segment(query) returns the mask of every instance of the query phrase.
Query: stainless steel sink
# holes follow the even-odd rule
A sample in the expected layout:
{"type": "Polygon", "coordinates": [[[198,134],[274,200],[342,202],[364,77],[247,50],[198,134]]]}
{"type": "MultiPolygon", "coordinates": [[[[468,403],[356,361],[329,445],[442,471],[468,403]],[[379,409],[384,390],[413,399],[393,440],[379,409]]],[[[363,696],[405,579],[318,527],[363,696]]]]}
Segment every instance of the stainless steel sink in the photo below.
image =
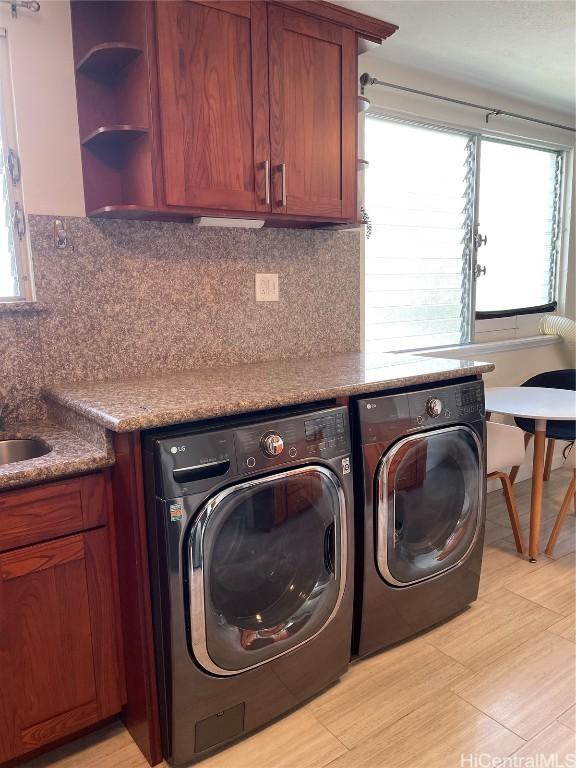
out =
{"type": "Polygon", "coordinates": [[[0,466],[11,463],[33,459],[45,455],[51,451],[51,448],[43,441],[39,439],[9,439],[5,440],[0,440],[0,466]]]}

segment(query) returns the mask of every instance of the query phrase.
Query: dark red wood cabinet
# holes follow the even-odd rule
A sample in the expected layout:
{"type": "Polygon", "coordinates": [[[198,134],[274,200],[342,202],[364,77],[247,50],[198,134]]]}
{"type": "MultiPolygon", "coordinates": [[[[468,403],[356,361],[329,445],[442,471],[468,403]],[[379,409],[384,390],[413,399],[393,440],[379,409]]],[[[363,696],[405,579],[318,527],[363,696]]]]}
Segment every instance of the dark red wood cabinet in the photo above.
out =
{"type": "Polygon", "coordinates": [[[266,202],[266,163],[268,159],[267,74],[262,64],[266,54],[266,10],[262,3],[224,3],[218,8],[185,1],[160,3],[156,7],[159,107],[165,202],[170,206],[228,209],[250,212],[271,210],[266,202]]]}
{"type": "Polygon", "coordinates": [[[379,43],[395,31],[394,25],[321,2],[270,2],[263,0],[165,0],[158,2],[117,0],[72,0],[72,21],[87,214],[101,216],[178,219],[202,215],[262,218],[276,226],[309,226],[356,221],[357,153],[357,52],[360,38],[379,43]]]}
{"type": "Polygon", "coordinates": [[[119,645],[118,603],[115,584],[114,545],[108,524],[110,489],[108,475],[98,474],[0,494],[0,764],[58,741],[119,712],[125,697],[119,645]]]}
{"type": "Polygon", "coordinates": [[[270,130],[270,152],[273,175],[272,211],[324,219],[354,220],[356,200],[357,84],[356,38],[352,30],[279,6],[270,6],[268,14],[269,46],[270,130]]]}

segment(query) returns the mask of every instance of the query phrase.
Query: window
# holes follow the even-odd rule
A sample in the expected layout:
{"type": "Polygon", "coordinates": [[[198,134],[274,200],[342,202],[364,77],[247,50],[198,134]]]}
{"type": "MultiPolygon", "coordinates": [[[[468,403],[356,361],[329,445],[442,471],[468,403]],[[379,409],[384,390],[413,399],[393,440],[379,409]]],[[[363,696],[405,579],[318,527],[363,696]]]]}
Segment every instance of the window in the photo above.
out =
{"type": "Polygon", "coordinates": [[[475,317],[493,317],[555,308],[555,281],[559,247],[563,152],[515,144],[470,133],[387,118],[370,112],[365,119],[365,155],[370,164],[365,174],[365,208],[372,227],[365,248],[365,347],[367,351],[395,351],[462,344],[472,341],[475,317]]]}
{"type": "Polygon", "coordinates": [[[476,299],[476,310],[479,317],[518,313],[536,307],[554,308],[556,267],[559,247],[559,219],[563,153],[483,139],[481,147],[478,219],[480,236],[486,236],[486,244],[481,246],[478,255],[479,266],[487,271],[477,280],[476,299]]]}
{"type": "Polygon", "coordinates": [[[474,182],[474,144],[466,135],[430,129],[367,116],[365,128],[365,151],[370,164],[365,174],[365,193],[366,207],[372,223],[372,232],[365,249],[365,349],[395,350],[463,343],[469,341],[470,325],[469,279],[471,258],[470,239],[466,234],[473,222],[472,201],[474,182]]]}
{"type": "Polygon", "coordinates": [[[25,221],[20,190],[20,165],[17,152],[7,34],[5,29],[0,28],[0,302],[31,299],[26,257],[25,221]]]}

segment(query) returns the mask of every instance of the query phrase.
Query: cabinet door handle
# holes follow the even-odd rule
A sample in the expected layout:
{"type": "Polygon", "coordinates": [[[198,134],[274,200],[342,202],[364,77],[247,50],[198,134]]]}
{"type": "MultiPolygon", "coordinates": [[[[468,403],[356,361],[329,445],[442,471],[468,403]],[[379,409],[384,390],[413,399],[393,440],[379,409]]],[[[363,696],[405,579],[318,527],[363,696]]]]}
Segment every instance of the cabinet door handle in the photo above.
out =
{"type": "Polygon", "coordinates": [[[281,198],[280,203],[281,207],[286,207],[287,202],[286,201],[286,165],[287,164],[283,163],[278,166],[281,173],[281,198]]]}
{"type": "Polygon", "coordinates": [[[270,161],[266,160],[264,163],[265,183],[265,204],[269,206],[271,201],[270,184],[270,161]]]}

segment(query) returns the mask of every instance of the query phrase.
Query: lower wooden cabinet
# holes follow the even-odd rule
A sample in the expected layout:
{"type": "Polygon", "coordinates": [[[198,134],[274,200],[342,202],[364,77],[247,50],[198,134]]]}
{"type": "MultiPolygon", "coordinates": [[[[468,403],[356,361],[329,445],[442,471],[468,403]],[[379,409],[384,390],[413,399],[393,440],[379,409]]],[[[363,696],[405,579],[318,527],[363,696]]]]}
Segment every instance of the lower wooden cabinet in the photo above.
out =
{"type": "MultiPolygon", "coordinates": [[[[109,528],[105,526],[0,553],[0,763],[69,736],[120,711],[122,705],[123,689],[119,659],[114,572],[109,528]]],[[[40,487],[29,490],[37,497],[40,487]]]]}

